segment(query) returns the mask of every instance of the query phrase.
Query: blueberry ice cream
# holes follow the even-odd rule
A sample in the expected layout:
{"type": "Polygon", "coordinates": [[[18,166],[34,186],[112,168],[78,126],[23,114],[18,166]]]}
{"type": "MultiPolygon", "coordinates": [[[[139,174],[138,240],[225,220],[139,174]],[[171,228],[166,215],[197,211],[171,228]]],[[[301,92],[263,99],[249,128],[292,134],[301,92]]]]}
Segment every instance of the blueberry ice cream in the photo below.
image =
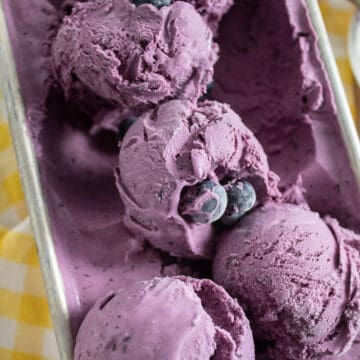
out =
{"type": "Polygon", "coordinates": [[[82,94],[80,87],[115,105],[128,108],[145,108],[164,100],[176,97],[196,101],[199,96],[205,92],[207,84],[212,81],[214,64],[217,59],[218,48],[212,38],[212,32],[192,5],[179,1],[159,9],[149,4],[145,4],[137,7],[127,0],[90,0],[83,3],[77,3],[70,16],[65,17],[53,45],[53,61],[55,73],[67,97],[76,97],[78,93],[82,94]]]}
{"type": "MultiPolygon", "coordinates": [[[[117,183],[121,198],[125,206],[124,221],[129,230],[137,236],[148,241],[156,247],[173,255],[190,258],[202,257],[211,259],[215,240],[213,223],[221,218],[226,209],[228,217],[235,216],[239,219],[239,207],[227,208],[228,197],[225,189],[233,180],[242,179],[251,185],[256,193],[256,202],[261,204],[279,195],[276,175],[269,170],[266,156],[253,134],[243,125],[239,116],[233,112],[229,106],[215,102],[201,102],[196,106],[188,101],[174,100],[161,105],[156,109],[145,114],[128,131],[121,145],[117,175],[117,183]]],[[[251,205],[255,199],[252,194],[251,205]]]]}

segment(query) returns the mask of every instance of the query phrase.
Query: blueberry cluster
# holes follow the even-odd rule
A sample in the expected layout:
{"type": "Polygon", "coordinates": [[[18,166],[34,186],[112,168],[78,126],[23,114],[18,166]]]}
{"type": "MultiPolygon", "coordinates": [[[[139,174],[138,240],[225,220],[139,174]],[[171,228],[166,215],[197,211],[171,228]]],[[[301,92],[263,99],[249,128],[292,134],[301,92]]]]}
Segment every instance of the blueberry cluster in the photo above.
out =
{"type": "Polygon", "coordinates": [[[229,226],[233,225],[255,206],[256,200],[256,194],[255,190],[251,184],[244,180],[237,180],[229,182],[224,185],[217,184],[210,180],[206,180],[193,186],[188,187],[183,191],[179,208],[180,213],[188,222],[199,224],[213,223],[221,219],[222,223],[229,226]]]}

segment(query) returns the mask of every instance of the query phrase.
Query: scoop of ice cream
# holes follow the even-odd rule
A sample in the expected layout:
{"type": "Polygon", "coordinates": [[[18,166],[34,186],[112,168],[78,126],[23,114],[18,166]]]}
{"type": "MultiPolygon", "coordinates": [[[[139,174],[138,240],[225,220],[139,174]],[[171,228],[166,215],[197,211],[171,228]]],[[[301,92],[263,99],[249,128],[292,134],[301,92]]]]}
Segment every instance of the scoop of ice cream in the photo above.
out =
{"type": "Polygon", "coordinates": [[[55,73],[68,98],[80,92],[79,85],[112,103],[126,107],[145,107],[173,97],[195,100],[206,91],[206,86],[213,78],[213,66],[217,59],[218,46],[212,41],[212,32],[192,5],[179,1],[160,9],[148,4],[137,7],[127,0],[88,0],[90,1],[76,3],[70,16],[65,17],[53,46],[53,61],[55,73]]]}
{"type": "Polygon", "coordinates": [[[253,322],[255,334],[260,339],[268,340],[274,346],[269,349],[269,354],[272,359],[315,359],[330,354],[340,354],[347,351],[359,332],[360,320],[359,256],[360,238],[352,232],[341,228],[336,221],[328,217],[322,220],[319,215],[296,205],[268,203],[242,219],[237,227],[224,236],[219,243],[213,267],[214,280],[223,286],[246,307],[253,322]]]}
{"type": "MultiPolygon", "coordinates": [[[[215,34],[216,34],[220,22],[225,13],[230,9],[233,4],[233,0],[185,0],[183,1],[192,4],[208,25],[215,34]]],[[[151,4],[159,8],[166,6],[179,0],[134,0],[133,2],[136,6],[147,3],[151,4]]],[[[61,12],[62,16],[66,15],[70,15],[74,6],[77,1],[85,2],[87,0],[64,0],[61,8],[61,12]]]]}
{"type": "Polygon", "coordinates": [[[229,360],[243,359],[250,360],[255,359],[253,339],[249,323],[238,303],[234,300],[220,287],[209,280],[201,280],[182,277],[180,278],[157,278],[151,281],[140,282],[111,294],[97,302],[87,315],[79,331],[76,342],[74,359],[91,360],[106,359],[110,360],[129,359],[145,359],[149,360],[168,359],[179,359],[196,360],[200,359],[229,360]]]}
{"type": "Polygon", "coordinates": [[[131,232],[151,242],[154,246],[177,256],[186,257],[211,257],[213,252],[213,227],[211,223],[219,217],[214,215],[209,201],[215,201],[215,206],[221,206],[228,200],[223,196],[219,196],[214,187],[205,194],[197,188],[205,181],[211,181],[219,189],[233,179],[243,179],[252,185],[256,192],[258,204],[262,204],[273,196],[277,196],[277,178],[269,169],[265,153],[253,134],[244,126],[240,118],[227,105],[216,102],[206,101],[195,105],[189,101],[174,100],[161,105],[156,109],[145,113],[128,131],[122,143],[119,158],[119,166],[116,172],[118,189],[125,207],[125,224],[131,232]],[[200,214],[205,216],[206,221],[194,221],[194,217],[189,219],[186,215],[200,214]]]}

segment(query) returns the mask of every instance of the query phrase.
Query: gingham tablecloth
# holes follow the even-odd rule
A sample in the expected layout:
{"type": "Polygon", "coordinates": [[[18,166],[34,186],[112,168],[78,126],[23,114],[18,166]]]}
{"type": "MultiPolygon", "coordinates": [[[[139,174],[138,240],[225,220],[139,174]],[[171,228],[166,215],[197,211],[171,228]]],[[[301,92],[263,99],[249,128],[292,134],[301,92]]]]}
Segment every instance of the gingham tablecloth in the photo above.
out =
{"type": "MultiPolygon", "coordinates": [[[[9,132],[2,94],[0,90],[0,360],[48,360],[58,359],[57,350],[41,276],[37,255],[24,201],[9,132]]],[[[342,76],[352,111],[355,116],[354,81],[347,58],[346,41],[347,31],[353,8],[346,0],[319,0],[321,5],[342,76]]]]}
{"type": "Polygon", "coordinates": [[[351,19],[355,9],[352,4],[345,0],[319,0],[319,2],[324,18],[328,33],[333,49],[337,62],[338,67],[342,78],[344,87],[347,95],[349,104],[355,118],[356,118],[355,97],[355,80],[352,73],[348,57],[347,40],[348,31],[351,19]]]}
{"type": "Polygon", "coordinates": [[[50,318],[36,251],[22,191],[14,153],[12,148],[9,130],[5,114],[3,98],[0,91],[0,360],[31,360],[58,359],[56,344],[50,318]]]}

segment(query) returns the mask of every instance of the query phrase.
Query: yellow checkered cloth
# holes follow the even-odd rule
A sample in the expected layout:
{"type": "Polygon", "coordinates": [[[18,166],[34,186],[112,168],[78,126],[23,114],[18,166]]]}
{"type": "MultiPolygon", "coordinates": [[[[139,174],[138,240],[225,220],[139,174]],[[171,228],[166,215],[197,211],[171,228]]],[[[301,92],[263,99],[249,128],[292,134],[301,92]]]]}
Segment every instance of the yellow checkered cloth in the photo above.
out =
{"type": "MultiPolygon", "coordinates": [[[[45,294],[40,273],[39,264],[24,201],[24,197],[22,192],[14,154],[12,149],[10,135],[5,113],[3,99],[0,92],[0,360],[31,360],[58,359],[57,351],[45,294]]],[[[325,16],[326,21],[352,110],[355,114],[354,81],[347,58],[346,41],[347,30],[353,9],[345,0],[320,0],[320,4],[325,16]]]]}
{"type": "Polygon", "coordinates": [[[349,1],[343,0],[319,0],[319,4],[323,14],[328,33],[338,65],[348,99],[349,104],[355,119],[356,117],[356,109],[355,92],[356,84],[352,73],[348,56],[347,39],[349,27],[352,15],[354,14],[355,8],[349,1]]]}
{"type": "Polygon", "coordinates": [[[12,148],[9,130],[5,114],[3,98],[0,91],[0,360],[30,360],[59,359],[42,280],[35,246],[27,213],[26,207],[16,166],[16,160],[12,148]]]}

